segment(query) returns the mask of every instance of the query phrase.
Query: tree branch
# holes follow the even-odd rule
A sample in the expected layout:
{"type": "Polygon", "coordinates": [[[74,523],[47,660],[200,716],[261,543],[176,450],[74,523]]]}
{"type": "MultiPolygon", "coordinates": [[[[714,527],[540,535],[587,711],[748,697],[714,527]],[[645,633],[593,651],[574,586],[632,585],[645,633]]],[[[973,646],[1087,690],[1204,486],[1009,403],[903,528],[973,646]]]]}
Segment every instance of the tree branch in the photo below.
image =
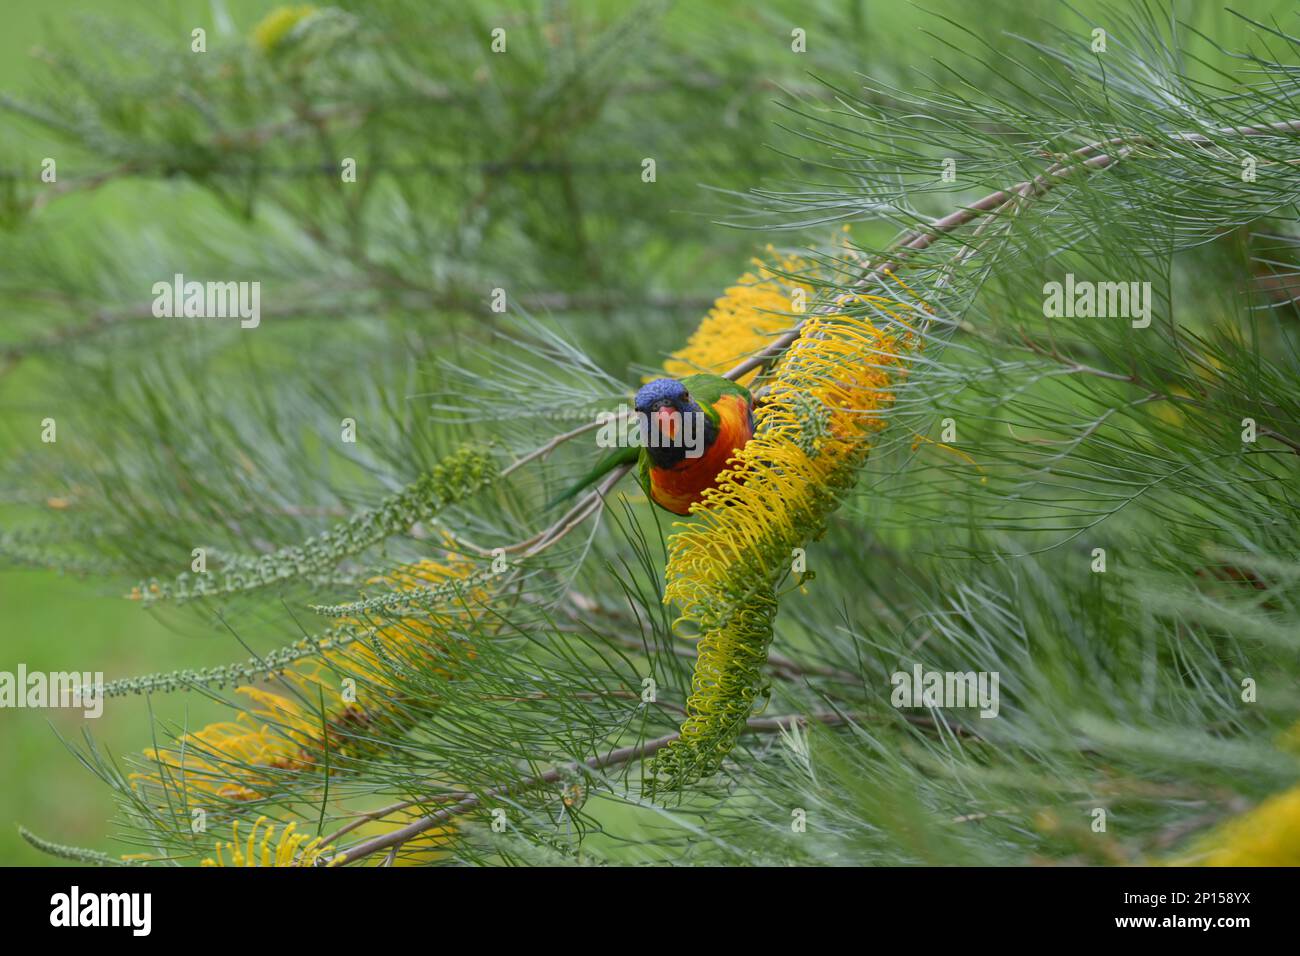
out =
{"type": "MultiPolygon", "coordinates": [[[[325,865],[341,865],[353,863],[382,850],[398,847],[430,829],[477,808],[486,801],[510,794],[556,783],[581,770],[591,771],[641,761],[666,747],[681,736],[678,731],[661,737],[612,750],[584,761],[565,765],[527,779],[517,784],[494,787],[479,795],[469,795],[450,806],[383,835],[336,854],[327,861],[325,865]]],[[[795,714],[765,718],[751,718],[747,723],[747,730],[760,733],[775,732],[812,721],[828,725],[843,724],[849,717],[836,713],[826,713],[807,717],[795,714]]]]}
{"type": "MultiPolygon", "coordinates": [[[[891,272],[911,253],[925,250],[941,237],[980,217],[995,214],[1011,203],[1040,197],[1077,172],[1090,173],[1105,169],[1130,155],[1137,146],[1153,144],[1148,137],[1114,137],[1088,144],[1075,150],[1034,178],[992,193],[935,221],[923,229],[907,232],[888,247],[885,261],[868,269],[857,285],[861,288],[891,272]]],[[[805,323],[801,322],[763,349],[726,372],[724,377],[734,380],[769,363],[797,341],[805,323]]],[[[1219,135],[1259,136],[1300,134],[1300,119],[1257,126],[1229,127],[1214,131],[1219,135]]],[[[1211,145],[1213,141],[1208,135],[1197,133],[1172,133],[1170,139],[1211,145]]],[[[827,315],[834,307],[833,303],[818,311],[827,315]]]]}

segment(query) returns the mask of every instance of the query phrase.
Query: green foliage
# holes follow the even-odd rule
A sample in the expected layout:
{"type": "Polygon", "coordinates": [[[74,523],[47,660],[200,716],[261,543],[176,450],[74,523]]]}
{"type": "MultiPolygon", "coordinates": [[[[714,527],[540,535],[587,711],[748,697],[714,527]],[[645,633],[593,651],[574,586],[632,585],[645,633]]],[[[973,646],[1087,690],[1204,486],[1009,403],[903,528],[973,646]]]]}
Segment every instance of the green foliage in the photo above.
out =
{"type": "Polygon", "coordinates": [[[172,582],[144,581],[135,591],[145,604],[158,600],[181,601],[236,594],[328,571],[340,562],[436,516],[444,508],[474,494],[494,479],[494,464],[488,454],[470,447],[439,463],[410,486],[383,501],[380,505],[303,543],[254,557],[237,555],[224,558],[219,573],[189,571],[177,576],[172,582]]]}

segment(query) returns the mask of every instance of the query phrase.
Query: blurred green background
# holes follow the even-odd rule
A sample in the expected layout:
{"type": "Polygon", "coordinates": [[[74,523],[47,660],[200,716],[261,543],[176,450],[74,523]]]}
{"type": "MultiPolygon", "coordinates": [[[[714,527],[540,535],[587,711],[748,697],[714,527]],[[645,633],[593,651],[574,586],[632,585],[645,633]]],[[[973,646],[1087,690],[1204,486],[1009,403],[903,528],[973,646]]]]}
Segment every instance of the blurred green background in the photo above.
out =
{"type": "MultiPolygon", "coordinates": [[[[21,662],[31,671],[103,671],[106,678],[224,662],[242,655],[232,638],[211,631],[208,637],[176,633],[102,585],[59,574],[19,569],[0,574],[0,669],[14,671],[21,662]]],[[[18,834],[19,823],[62,842],[101,847],[115,808],[109,789],[83,768],[61,740],[80,743],[83,725],[90,727],[99,745],[114,753],[137,751],[149,743],[151,718],[142,698],[107,702],[102,718],[85,722],[76,710],[6,710],[0,719],[0,865],[57,865],[63,862],[35,851],[18,834]]],[[[26,93],[39,86],[32,58],[44,38],[76,29],[76,17],[85,13],[119,18],[155,32],[174,31],[186,37],[194,25],[211,21],[212,5],[202,2],[119,0],[53,0],[37,5],[6,1],[0,19],[0,90],[26,93]]],[[[138,198],[152,187],[128,181],[100,190],[71,196],[50,212],[73,229],[108,221],[127,226],[153,214],[138,198]]],[[[11,447],[18,429],[39,428],[40,377],[35,367],[20,367],[0,379],[0,405],[6,428],[0,429],[0,456],[11,447]]],[[[191,694],[153,700],[156,714],[197,726],[220,715],[219,706],[191,694]]],[[[41,155],[41,147],[55,144],[34,125],[6,124],[6,155],[41,155]]],[[[238,25],[249,28],[278,4],[264,0],[227,0],[222,6],[238,25]]],[[[171,213],[181,218],[208,201],[198,191],[178,189],[172,195],[171,213]]],[[[77,175],[78,165],[61,165],[60,174],[77,175]]]]}

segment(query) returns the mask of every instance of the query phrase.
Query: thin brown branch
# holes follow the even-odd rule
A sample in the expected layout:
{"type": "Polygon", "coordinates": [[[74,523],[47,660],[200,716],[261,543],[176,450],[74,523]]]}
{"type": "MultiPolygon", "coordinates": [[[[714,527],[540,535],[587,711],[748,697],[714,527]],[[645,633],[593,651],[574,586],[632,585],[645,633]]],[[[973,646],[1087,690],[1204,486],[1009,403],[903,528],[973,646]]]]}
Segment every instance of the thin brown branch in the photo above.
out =
{"type": "Polygon", "coordinates": [[[580,426],[568,432],[563,433],[554,437],[541,446],[517,459],[501,472],[501,478],[505,478],[521,467],[537,459],[546,457],[561,444],[597,428],[600,424],[599,419],[580,426]]]}
{"type": "MultiPolygon", "coordinates": [[[[925,250],[940,238],[981,217],[996,214],[1011,204],[1042,196],[1061,182],[1080,171],[1089,173],[1105,169],[1128,156],[1140,145],[1150,145],[1148,137],[1115,137],[1088,144],[1075,150],[1034,178],[992,193],[933,222],[924,228],[907,232],[888,248],[885,261],[869,268],[857,285],[863,287],[896,269],[909,254],[925,250]]],[[[801,322],[760,351],[741,362],[725,373],[725,377],[734,380],[771,362],[799,338],[805,323],[801,322]]],[[[1259,136],[1300,134],[1300,119],[1259,126],[1230,127],[1214,131],[1219,135],[1259,136]]],[[[1200,133],[1175,133],[1170,138],[1187,142],[1213,144],[1211,137],[1200,133]]],[[[827,312],[832,305],[818,311],[827,312]]]]}
{"type": "MultiPolygon", "coordinates": [[[[400,811],[424,804],[440,804],[462,802],[472,795],[467,791],[453,791],[448,793],[399,801],[377,809],[357,812],[353,819],[322,841],[326,844],[335,844],[339,838],[370,822],[382,819],[400,811]]],[[[640,699],[640,695],[634,692],[617,690],[604,693],[582,692],[572,695],[578,699],[595,700],[607,697],[615,697],[625,699],[640,699]]],[[[482,698],[488,700],[519,702],[551,698],[555,695],[540,694],[523,697],[499,696],[482,698]]],[[[685,715],[685,708],[668,702],[656,701],[656,705],[685,715]]]]}
{"type": "Polygon", "coordinates": [[[1300,443],[1293,439],[1278,432],[1271,428],[1261,428],[1259,434],[1273,439],[1289,447],[1295,454],[1300,455],[1300,443]]]}
{"type": "MultiPolygon", "coordinates": [[[[558,767],[515,784],[491,788],[480,795],[470,795],[451,806],[337,854],[328,861],[329,865],[351,864],[380,851],[398,847],[428,830],[479,807],[486,801],[556,783],[583,769],[593,771],[640,761],[665,748],[680,736],[678,731],[661,737],[612,750],[584,761],[558,767]]],[[[834,725],[844,723],[847,716],[837,713],[826,713],[807,717],[795,714],[764,718],[750,718],[745,728],[752,732],[776,732],[812,722],[834,725]]]]}

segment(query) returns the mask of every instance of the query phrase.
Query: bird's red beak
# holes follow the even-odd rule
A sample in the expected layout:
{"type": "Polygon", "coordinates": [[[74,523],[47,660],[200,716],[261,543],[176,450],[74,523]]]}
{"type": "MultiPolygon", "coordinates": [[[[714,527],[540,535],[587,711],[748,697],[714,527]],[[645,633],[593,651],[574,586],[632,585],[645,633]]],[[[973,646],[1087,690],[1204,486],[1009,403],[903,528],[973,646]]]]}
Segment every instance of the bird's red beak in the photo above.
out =
{"type": "Polygon", "coordinates": [[[675,442],[678,416],[673,408],[666,406],[659,409],[656,415],[659,436],[675,442]]]}

